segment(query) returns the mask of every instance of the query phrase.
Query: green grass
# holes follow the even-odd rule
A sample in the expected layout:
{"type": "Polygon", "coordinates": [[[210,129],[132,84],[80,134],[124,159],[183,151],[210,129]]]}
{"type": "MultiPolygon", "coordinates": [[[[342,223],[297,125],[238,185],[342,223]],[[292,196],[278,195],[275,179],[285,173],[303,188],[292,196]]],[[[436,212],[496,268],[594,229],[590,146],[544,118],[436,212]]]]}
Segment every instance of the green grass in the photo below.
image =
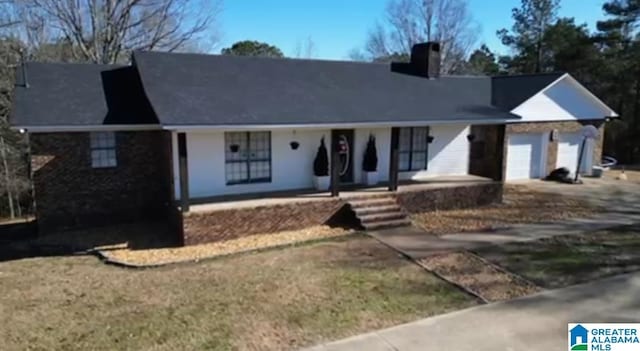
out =
{"type": "Polygon", "coordinates": [[[3,350],[288,350],[348,336],[470,306],[476,302],[372,239],[359,237],[351,239],[226,258],[209,262],[147,270],[127,270],[104,265],[92,257],[57,257],[26,259],[0,263],[0,315],[4,317],[0,329],[3,350]]]}
{"type": "Polygon", "coordinates": [[[557,288],[585,282],[612,275],[633,271],[640,269],[640,226],[626,226],[617,228],[580,235],[572,235],[549,238],[530,242],[512,243],[479,249],[476,253],[503,267],[524,277],[543,287],[552,288],[557,288]]]}

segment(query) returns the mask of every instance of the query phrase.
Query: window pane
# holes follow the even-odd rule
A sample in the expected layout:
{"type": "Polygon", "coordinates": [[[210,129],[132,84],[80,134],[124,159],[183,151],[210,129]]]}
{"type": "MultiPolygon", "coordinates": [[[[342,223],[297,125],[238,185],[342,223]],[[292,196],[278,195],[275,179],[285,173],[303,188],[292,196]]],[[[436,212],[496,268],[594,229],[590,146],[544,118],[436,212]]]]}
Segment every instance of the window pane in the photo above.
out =
{"type": "Polygon", "coordinates": [[[266,161],[265,162],[259,161],[257,162],[251,162],[250,165],[250,175],[252,180],[261,179],[269,179],[270,177],[270,162],[266,161]]]}
{"type": "Polygon", "coordinates": [[[90,132],[91,158],[91,163],[93,168],[113,167],[117,166],[116,143],[115,132],[90,132]]]}
{"type": "Polygon", "coordinates": [[[270,132],[226,132],[225,137],[226,179],[228,184],[241,183],[257,181],[269,181],[271,177],[271,137],[270,132]]]}
{"type": "Polygon", "coordinates": [[[398,166],[399,164],[399,170],[404,171],[410,170],[409,159],[409,153],[399,153],[399,161],[398,166]]]}
{"type": "Polygon", "coordinates": [[[399,151],[410,151],[411,149],[411,128],[400,128],[399,135],[399,151]]]}
{"type": "Polygon", "coordinates": [[[422,151],[426,150],[427,140],[427,128],[425,127],[415,127],[417,128],[413,128],[413,138],[412,151],[422,151]]]}
{"type": "Polygon", "coordinates": [[[250,134],[250,148],[251,152],[250,157],[252,159],[266,160],[270,159],[270,137],[269,132],[255,132],[250,134]]]}
{"type": "Polygon", "coordinates": [[[241,162],[235,163],[226,163],[226,177],[227,183],[236,183],[249,181],[248,180],[247,163],[241,162]]]}
{"type": "Polygon", "coordinates": [[[247,133],[241,132],[234,132],[230,133],[225,133],[225,157],[227,161],[232,161],[245,160],[248,158],[247,137],[247,133]]]}
{"type": "Polygon", "coordinates": [[[411,169],[414,170],[421,170],[425,169],[426,163],[425,151],[414,151],[412,154],[412,158],[411,163],[412,161],[411,169]]]}

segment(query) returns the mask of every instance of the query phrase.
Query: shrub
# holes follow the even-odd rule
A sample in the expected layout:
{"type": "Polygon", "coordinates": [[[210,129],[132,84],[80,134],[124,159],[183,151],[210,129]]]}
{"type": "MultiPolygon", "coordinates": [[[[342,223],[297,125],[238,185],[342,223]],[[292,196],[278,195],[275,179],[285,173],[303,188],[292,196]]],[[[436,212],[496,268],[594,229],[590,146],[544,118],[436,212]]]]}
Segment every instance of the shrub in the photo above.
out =
{"type": "Polygon", "coordinates": [[[363,163],[363,170],[366,172],[376,172],[378,164],[377,152],[375,144],[375,137],[372,135],[370,135],[367,144],[364,156],[363,163]]]}
{"type": "Polygon", "coordinates": [[[321,142],[316,155],[314,162],[314,175],[320,177],[329,175],[329,162],[327,149],[325,145],[324,137],[322,137],[321,142]]]}

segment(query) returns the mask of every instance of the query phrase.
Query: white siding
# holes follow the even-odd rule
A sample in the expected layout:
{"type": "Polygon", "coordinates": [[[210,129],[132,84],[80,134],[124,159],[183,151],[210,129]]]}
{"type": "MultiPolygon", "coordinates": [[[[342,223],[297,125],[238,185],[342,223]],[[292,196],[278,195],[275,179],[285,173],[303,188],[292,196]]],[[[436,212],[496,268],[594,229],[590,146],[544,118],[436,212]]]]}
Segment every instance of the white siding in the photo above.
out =
{"type": "MultiPolygon", "coordinates": [[[[224,132],[193,132],[187,133],[188,166],[190,196],[196,198],[201,197],[294,189],[312,188],[313,163],[321,138],[325,135],[325,143],[329,149],[331,141],[331,134],[329,130],[309,130],[292,132],[292,130],[279,130],[271,132],[272,146],[272,181],[268,183],[226,185],[225,173],[224,132]],[[300,142],[298,150],[292,150],[289,143],[294,140],[300,142]]],[[[176,145],[176,138],[174,135],[174,178],[176,198],[179,198],[179,178],[176,145]]]]}
{"type": "Polygon", "coordinates": [[[400,173],[400,179],[419,179],[433,176],[452,175],[468,175],[470,142],[466,139],[470,131],[470,126],[464,125],[436,125],[430,127],[430,135],[434,137],[433,143],[429,144],[427,170],[400,173]]]}
{"type": "Polygon", "coordinates": [[[378,158],[378,168],[379,180],[382,182],[388,180],[389,170],[390,140],[391,132],[391,128],[372,128],[370,129],[363,128],[355,130],[354,145],[354,180],[357,184],[362,182],[362,164],[367,142],[370,134],[373,134],[376,138],[376,146],[378,158]]]}
{"type": "MultiPolygon", "coordinates": [[[[311,188],[313,176],[313,162],[322,136],[324,136],[327,147],[330,153],[331,139],[331,130],[307,129],[303,130],[280,130],[271,131],[272,149],[272,182],[266,183],[227,185],[225,177],[224,132],[187,132],[188,169],[189,173],[190,196],[194,198],[225,195],[311,188]],[[300,143],[298,150],[292,150],[289,143],[294,140],[300,143]]],[[[469,126],[461,125],[439,125],[431,127],[431,135],[435,137],[433,143],[429,145],[429,163],[427,171],[413,172],[404,172],[400,174],[400,179],[415,179],[440,175],[468,175],[469,143],[466,137],[469,132],[469,126]]],[[[378,154],[378,169],[380,181],[388,181],[391,128],[359,128],[354,130],[354,183],[360,183],[362,179],[362,162],[367,140],[370,134],[375,135],[378,154]]],[[[173,133],[173,149],[175,196],[179,200],[180,190],[177,147],[177,134],[173,133]]]]}
{"type": "Polygon", "coordinates": [[[512,112],[522,117],[521,122],[546,121],[556,121],[586,119],[601,119],[614,113],[599,102],[589,93],[584,90],[575,82],[570,77],[566,77],[549,88],[537,94],[519,106],[515,108],[512,112]]]}

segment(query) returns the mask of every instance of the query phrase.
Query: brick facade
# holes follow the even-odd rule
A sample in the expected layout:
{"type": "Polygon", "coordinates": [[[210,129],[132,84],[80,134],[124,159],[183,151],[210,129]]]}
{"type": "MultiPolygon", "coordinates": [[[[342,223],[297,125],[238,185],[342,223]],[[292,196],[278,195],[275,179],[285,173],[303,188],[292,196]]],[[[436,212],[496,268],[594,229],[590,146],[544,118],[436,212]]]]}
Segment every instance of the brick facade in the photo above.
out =
{"type": "Polygon", "coordinates": [[[477,125],[471,127],[471,133],[475,138],[470,145],[469,173],[475,175],[498,180],[503,180],[502,165],[502,150],[504,143],[504,125],[477,125]]]}
{"type": "Polygon", "coordinates": [[[396,196],[399,205],[409,213],[416,213],[440,210],[446,210],[470,208],[502,202],[503,192],[503,184],[500,182],[481,184],[465,186],[455,186],[421,190],[417,191],[398,192],[396,196]]]}
{"type": "MultiPolygon", "coordinates": [[[[593,164],[599,164],[602,156],[604,133],[604,120],[585,120],[587,121],[541,122],[507,124],[506,129],[507,135],[504,146],[506,155],[508,144],[508,139],[510,134],[525,133],[542,133],[557,130],[559,134],[568,133],[579,132],[584,125],[593,125],[597,127],[599,131],[599,139],[594,143],[593,164]]],[[[548,139],[546,174],[548,174],[556,168],[559,138],[555,140],[548,139]]],[[[506,169],[506,156],[503,163],[503,169],[506,169]]]]}
{"type": "Polygon", "coordinates": [[[207,212],[193,212],[184,214],[183,219],[184,233],[184,245],[191,245],[228,240],[259,233],[269,233],[287,230],[297,230],[312,226],[326,224],[346,203],[339,199],[322,200],[246,208],[229,209],[207,212]]]}
{"type": "Polygon", "coordinates": [[[112,168],[91,168],[90,133],[83,132],[71,133],[39,133],[30,135],[33,177],[36,199],[36,213],[40,232],[48,232],[69,227],[83,227],[152,218],[165,218],[171,200],[170,181],[171,183],[170,162],[171,147],[167,133],[158,131],[146,131],[142,132],[116,132],[117,166],[112,168]]]}

